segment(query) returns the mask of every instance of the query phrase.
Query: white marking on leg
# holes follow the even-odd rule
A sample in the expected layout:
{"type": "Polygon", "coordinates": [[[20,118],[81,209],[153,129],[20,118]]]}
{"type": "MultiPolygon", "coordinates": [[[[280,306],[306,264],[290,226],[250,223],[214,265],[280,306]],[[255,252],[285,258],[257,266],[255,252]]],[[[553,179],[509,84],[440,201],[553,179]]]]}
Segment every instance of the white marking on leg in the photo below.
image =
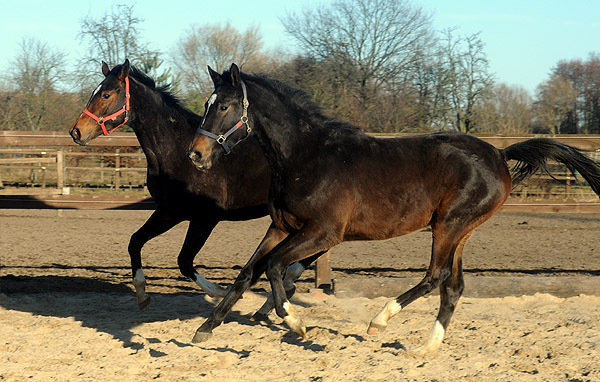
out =
{"type": "Polygon", "coordinates": [[[140,267],[136,272],[133,279],[133,284],[135,288],[136,295],[139,306],[140,305],[149,298],[145,291],[146,283],[143,271],[140,267]]]}
{"type": "Polygon", "coordinates": [[[387,302],[383,309],[371,320],[371,324],[378,326],[385,327],[390,319],[402,310],[402,306],[396,302],[395,299],[387,302]]]}
{"type": "MultiPolygon", "coordinates": [[[[284,288],[287,292],[288,291],[294,288],[294,282],[298,279],[305,269],[298,261],[289,266],[286,272],[285,277],[283,280],[284,288]]],[[[274,300],[272,294],[269,294],[266,301],[256,313],[256,315],[268,316],[274,307],[274,300]]]]}
{"type": "Polygon", "coordinates": [[[283,302],[283,308],[287,314],[284,318],[285,323],[297,334],[302,337],[306,337],[306,330],[303,323],[302,319],[296,316],[295,312],[289,301],[283,302]]]}
{"type": "Polygon", "coordinates": [[[426,342],[422,345],[408,352],[418,355],[422,355],[435,353],[439,348],[444,338],[445,334],[445,330],[440,322],[437,319],[434,324],[433,328],[426,342]]]}
{"type": "Polygon", "coordinates": [[[199,273],[195,272],[196,282],[201,289],[211,297],[223,297],[227,294],[227,290],[209,281],[199,273]]]}
{"type": "MultiPolygon", "coordinates": [[[[283,309],[289,314],[290,314],[291,306],[289,302],[290,301],[287,301],[283,303],[283,309]]],[[[292,311],[293,313],[293,310],[292,311]]]]}

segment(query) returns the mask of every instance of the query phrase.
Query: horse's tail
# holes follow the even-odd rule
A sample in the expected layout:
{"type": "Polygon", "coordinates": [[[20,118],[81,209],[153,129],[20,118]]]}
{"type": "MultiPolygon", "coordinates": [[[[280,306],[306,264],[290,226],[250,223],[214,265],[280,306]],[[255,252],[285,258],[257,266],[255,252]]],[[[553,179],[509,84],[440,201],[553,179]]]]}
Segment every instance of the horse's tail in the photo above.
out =
{"type": "Polygon", "coordinates": [[[514,185],[518,184],[531,175],[541,170],[550,173],[547,167],[547,160],[550,159],[564,164],[572,173],[579,172],[588,183],[595,193],[600,196],[600,164],[592,160],[582,153],[579,149],[548,138],[534,138],[508,146],[510,147],[500,150],[506,161],[515,159],[517,163],[512,170],[512,177],[514,185]]]}

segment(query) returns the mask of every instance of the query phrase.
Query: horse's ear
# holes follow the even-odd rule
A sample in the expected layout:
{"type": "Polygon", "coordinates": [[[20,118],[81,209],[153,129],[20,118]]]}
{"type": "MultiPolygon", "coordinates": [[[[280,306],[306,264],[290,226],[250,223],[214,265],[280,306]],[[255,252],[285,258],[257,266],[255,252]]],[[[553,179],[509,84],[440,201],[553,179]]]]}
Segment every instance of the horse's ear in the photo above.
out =
{"type": "Polygon", "coordinates": [[[212,80],[215,87],[215,89],[223,83],[222,79],[220,74],[215,71],[209,66],[208,65],[208,70],[212,80]]]}
{"type": "Polygon", "coordinates": [[[124,80],[127,76],[129,76],[130,67],[131,67],[130,63],[128,59],[125,59],[125,61],[121,67],[120,73],[119,74],[119,78],[120,80],[124,80]]]}
{"type": "Polygon", "coordinates": [[[240,84],[241,80],[240,72],[238,66],[234,63],[232,63],[230,68],[230,72],[232,85],[233,87],[237,87],[240,84]]]}
{"type": "Polygon", "coordinates": [[[105,77],[107,76],[110,70],[107,63],[104,61],[102,61],[102,72],[105,77]]]}

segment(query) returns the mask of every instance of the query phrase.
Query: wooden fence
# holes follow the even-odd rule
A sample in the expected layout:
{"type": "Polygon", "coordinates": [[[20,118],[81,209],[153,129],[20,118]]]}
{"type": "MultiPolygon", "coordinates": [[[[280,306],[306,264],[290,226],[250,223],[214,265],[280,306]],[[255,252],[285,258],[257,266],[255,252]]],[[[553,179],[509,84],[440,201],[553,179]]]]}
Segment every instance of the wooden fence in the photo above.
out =
{"type": "MultiPolygon", "coordinates": [[[[73,187],[78,190],[89,189],[104,189],[117,191],[122,189],[139,190],[140,197],[144,195],[146,164],[145,157],[139,146],[137,139],[133,133],[116,133],[93,140],[87,148],[76,145],[68,134],[59,132],[23,132],[1,131],[0,136],[0,195],[57,195],[68,194],[73,187]]],[[[577,187],[577,180],[561,165],[552,165],[552,176],[542,175],[545,185],[527,185],[516,188],[511,196],[530,202],[537,200],[562,200],[592,201],[596,199],[594,194],[587,187],[577,187]]],[[[600,135],[562,135],[551,137],[557,140],[586,150],[593,159],[600,162],[600,135]]],[[[522,136],[517,137],[482,135],[479,137],[499,148],[503,148],[532,136],[522,136]]],[[[403,134],[392,135],[378,135],[384,137],[407,135],[403,134]]]]}

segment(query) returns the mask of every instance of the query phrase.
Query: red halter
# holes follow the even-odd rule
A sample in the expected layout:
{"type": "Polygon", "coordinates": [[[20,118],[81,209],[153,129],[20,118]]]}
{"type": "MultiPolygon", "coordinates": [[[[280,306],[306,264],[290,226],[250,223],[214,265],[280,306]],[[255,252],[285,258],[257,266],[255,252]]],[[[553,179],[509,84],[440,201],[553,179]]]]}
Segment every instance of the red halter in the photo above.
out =
{"type": "Polygon", "coordinates": [[[82,112],[87,115],[98,123],[101,127],[104,135],[106,136],[114,131],[121,126],[125,124],[128,120],[128,113],[130,109],[130,104],[129,81],[128,77],[125,77],[125,103],[123,107],[116,112],[108,116],[104,117],[99,117],[87,110],[87,106],[82,112]],[[125,117],[123,122],[109,131],[107,129],[105,125],[105,121],[115,120],[117,116],[121,115],[121,114],[125,113],[125,117]]]}

